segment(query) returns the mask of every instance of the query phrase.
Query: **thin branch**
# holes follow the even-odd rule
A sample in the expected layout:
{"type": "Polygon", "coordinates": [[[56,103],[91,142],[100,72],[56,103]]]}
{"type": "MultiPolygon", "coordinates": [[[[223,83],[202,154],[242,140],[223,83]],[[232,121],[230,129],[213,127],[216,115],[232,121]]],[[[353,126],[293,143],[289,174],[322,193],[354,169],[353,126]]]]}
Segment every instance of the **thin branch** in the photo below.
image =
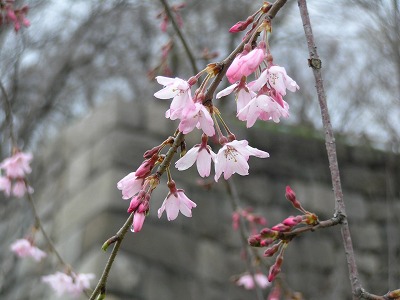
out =
{"type": "MultiPolygon", "coordinates": [[[[32,196],[28,191],[27,195],[28,203],[30,204],[32,212],[34,216],[35,221],[35,225],[42,233],[46,241],[50,248],[51,252],[53,252],[56,256],[61,265],[65,267],[69,270],[71,270],[71,266],[65,262],[55,247],[53,242],[47,233],[43,226],[40,218],[37,212],[37,209],[32,196]]],[[[29,189],[29,184],[27,180],[26,179],[24,180],[27,190],[29,189]]]]}
{"type": "Polygon", "coordinates": [[[195,58],[191,50],[190,49],[188,44],[174,17],[168,4],[166,0],[160,0],[160,1],[164,7],[166,13],[167,13],[168,17],[171,22],[173,27],[179,38],[185,50],[187,56],[190,62],[193,73],[196,74],[199,72],[197,67],[196,64],[195,58]]]}
{"type": "Polygon", "coordinates": [[[306,39],[310,56],[309,60],[309,64],[312,68],[315,79],[318,98],[321,111],[322,120],[325,133],[325,141],[331,175],[333,190],[335,198],[335,216],[343,215],[343,220],[341,224],[341,228],[342,238],[346,256],[352,290],[353,299],[357,299],[361,296],[362,288],[359,278],[350,232],[346,216],[345,206],[341,184],[337,156],[335,140],[327,104],[326,95],[324,88],[321,70],[321,61],[318,55],[315,43],[308,11],[306,0],[298,0],[299,7],[306,39]]]}
{"type": "Polygon", "coordinates": [[[0,80],[0,87],[3,97],[4,108],[5,114],[5,120],[7,125],[9,129],[9,135],[12,145],[11,147],[17,147],[16,140],[14,133],[13,122],[13,118],[11,104],[9,100],[7,92],[2,82],[0,80]]]}
{"type": "Polygon", "coordinates": [[[134,213],[131,213],[129,217],[126,221],[122,228],[117,232],[115,236],[111,238],[116,241],[112,251],[97,285],[89,299],[90,300],[95,300],[97,295],[105,294],[107,279],[113,263],[115,259],[123,240],[128,230],[132,223],[134,213]]]}

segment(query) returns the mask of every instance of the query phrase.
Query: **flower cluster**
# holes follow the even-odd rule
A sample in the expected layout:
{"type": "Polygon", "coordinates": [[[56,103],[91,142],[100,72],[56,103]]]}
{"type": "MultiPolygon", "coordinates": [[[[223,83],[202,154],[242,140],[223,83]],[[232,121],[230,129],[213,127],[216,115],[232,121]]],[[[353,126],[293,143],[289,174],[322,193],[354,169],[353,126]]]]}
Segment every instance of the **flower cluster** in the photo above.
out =
{"type": "Polygon", "coordinates": [[[27,14],[29,9],[27,5],[25,5],[19,9],[15,9],[13,4],[14,0],[0,0],[0,25],[12,23],[14,24],[14,29],[17,33],[21,28],[21,24],[26,27],[30,27],[30,23],[29,21],[26,17],[27,14]]]}
{"type": "Polygon", "coordinates": [[[303,215],[291,216],[271,228],[263,228],[260,233],[249,237],[248,242],[250,246],[257,247],[267,247],[263,255],[271,258],[274,254],[278,253],[274,264],[270,267],[268,279],[271,282],[276,276],[280,272],[283,261],[283,257],[284,251],[293,237],[295,235],[286,235],[292,232],[298,225],[307,226],[316,226],[319,222],[318,217],[313,213],[306,211],[301,205],[292,189],[287,185],[285,195],[295,208],[303,213],[303,215]]]}
{"type": "Polygon", "coordinates": [[[94,279],[95,275],[91,273],[87,274],[80,273],[80,274],[71,273],[71,275],[61,272],[57,272],[53,274],[42,277],[42,282],[49,284],[52,289],[56,292],[57,296],[61,296],[65,294],[75,297],[80,296],[84,290],[90,288],[90,280],[94,279]]]}
{"type": "Polygon", "coordinates": [[[31,153],[17,152],[12,156],[7,158],[0,163],[0,169],[5,172],[5,176],[0,176],[0,191],[3,191],[8,198],[11,194],[12,195],[19,198],[23,197],[27,193],[33,193],[33,188],[27,185],[25,179],[26,175],[31,172],[31,168],[29,164],[33,157],[31,153]]]}
{"type": "Polygon", "coordinates": [[[265,275],[261,273],[258,273],[254,274],[254,278],[251,274],[248,273],[244,273],[239,279],[237,279],[236,283],[238,286],[242,286],[246,289],[251,290],[249,289],[254,289],[256,285],[262,289],[264,289],[271,285],[270,284],[270,283],[265,275]]]}
{"type": "Polygon", "coordinates": [[[10,247],[11,251],[15,253],[18,257],[31,257],[36,261],[40,261],[45,257],[48,255],[45,252],[34,246],[33,246],[32,242],[27,239],[17,239],[10,247]]]}
{"type": "MultiPolygon", "coordinates": [[[[180,212],[189,218],[192,214],[191,209],[197,205],[187,197],[182,189],[177,189],[170,170],[170,164],[173,154],[180,148],[180,158],[175,163],[175,167],[181,171],[185,170],[196,164],[199,175],[204,178],[210,176],[213,162],[215,173],[214,178],[216,182],[223,176],[226,181],[235,173],[244,176],[249,174],[249,166],[248,161],[251,155],[261,158],[269,158],[269,153],[250,146],[247,140],[238,140],[234,134],[230,131],[217,108],[213,103],[210,94],[210,79],[218,75],[225,67],[222,63],[212,63],[197,74],[186,80],[177,77],[173,78],[162,76],[155,77],[156,81],[164,87],[153,95],[159,99],[172,99],[169,108],[165,114],[166,118],[179,121],[178,128],[174,135],[158,146],[147,151],[144,155],[145,160],[138,170],[129,174],[119,181],[117,186],[122,192],[122,199],[130,199],[128,212],[133,214],[132,231],[136,232],[141,230],[146,216],[149,211],[151,194],[160,181],[160,176],[166,171],[168,175],[168,184],[169,192],[158,212],[159,218],[166,210],[167,220],[175,220],[180,212]],[[201,142],[186,152],[186,145],[182,136],[191,132],[196,128],[202,131],[201,142]],[[216,154],[208,144],[208,137],[213,137],[221,146],[216,154]],[[206,77],[192,94],[192,88],[205,73],[206,77]],[[167,154],[162,154],[162,149],[168,145],[175,148],[167,154]],[[152,171],[156,164],[161,164],[156,173],[152,171]],[[226,131],[226,135],[222,134],[221,126],[226,131]],[[176,140],[180,132],[178,143],[176,140]]],[[[253,126],[257,119],[279,122],[280,118],[289,116],[289,106],[283,99],[287,90],[295,92],[299,87],[294,80],[287,75],[284,68],[273,64],[273,60],[269,48],[267,35],[271,30],[271,25],[266,17],[263,21],[258,14],[265,14],[270,7],[266,2],[263,7],[253,15],[233,26],[230,31],[235,32],[242,31],[252,24],[242,51],[235,57],[226,72],[227,79],[232,85],[221,91],[215,97],[219,98],[235,92],[237,104],[237,117],[241,120],[247,122],[247,127],[253,126]],[[257,77],[249,83],[247,79],[252,73],[257,77]],[[262,36],[261,41],[257,42],[258,36],[262,36]]],[[[165,14],[163,24],[164,30],[167,19],[165,14]]]]}
{"type": "MultiPolygon", "coordinates": [[[[258,118],[265,121],[271,120],[278,124],[281,117],[285,118],[289,117],[289,104],[282,99],[286,94],[286,90],[294,92],[300,88],[292,78],[288,76],[284,68],[273,64],[272,54],[270,55],[266,36],[271,26],[265,21],[258,29],[264,33],[264,40],[259,42],[253,50],[251,44],[251,40],[246,44],[243,51],[238,54],[227,71],[226,75],[231,85],[217,94],[216,98],[220,98],[228,95],[234,92],[237,105],[237,117],[242,121],[246,121],[247,128],[252,127],[258,118]],[[247,83],[247,77],[253,73],[261,74],[253,81],[247,83]]],[[[233,33],[237,31],[231,29],[233,33]]]]}

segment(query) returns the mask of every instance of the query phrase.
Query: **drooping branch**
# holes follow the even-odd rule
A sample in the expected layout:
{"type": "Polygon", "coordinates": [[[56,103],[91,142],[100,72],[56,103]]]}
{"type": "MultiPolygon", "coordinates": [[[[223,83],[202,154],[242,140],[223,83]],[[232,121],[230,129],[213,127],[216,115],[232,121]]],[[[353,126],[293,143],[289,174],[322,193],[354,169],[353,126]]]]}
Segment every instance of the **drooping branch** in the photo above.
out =
{"type": "MultiPolygon", "coordinates": [[[[102,295],[105,295],[105,288],[108,276],[110,270],[127,231],[133,219],[133,213],[132,213],[118,232],[122,233],[110,238],[105,242],[106,247],[113,243],[117,243],[115,245],[101,277],[97,285],[90,298],[90,300],[95,300],[97,295],[100,299],[102,295]]],[[[245,44],[249,40],[251,35],[248,35],[229,56],[220,63],[218,63],[221,67],[219,72],[205,94],[205,99],[203,103],[213,100],[214,94],[224,75],[238,53],[242,51],[245,44]]],[[[174,138],[174,142],[166,154],[162,162],[159,166],[156,172],[157,176],[160,177],[165,173],[178,149],[184,140],[185,135],[181,132],[178,132],[174,138]]],[[[283,6],[286,2],[286,0],[277,0],[272,6],[265,17],[272,19],[283,6]]]]}
{"type": "Polygon", "coordinates": [[[320,107],[325,137],[325,141],[331,175],[333,189],[335,200],[335,217],[340,216],[342,220],[341,225],[341,232],[349,273],[350,280],[352,289],[353,299],[366,299],[373,300],[398,299],[396,291],[387,294],[383,296],[379,296],[371,294],[363,290],[359,277],[352,242],[349,226],[347,221],[345,205],[341,184],[337,155],[335,139],[331,123],[323,81],[321,69],[321,61],[318,55],[317,48],[315,44],[306,0],[298,0],[298,4],[302,21],[309,52],[308,64],[312,69],[315,78],[317,94],[320,107]],[[395,298],[390,295],[393,294],[395,298]]]}

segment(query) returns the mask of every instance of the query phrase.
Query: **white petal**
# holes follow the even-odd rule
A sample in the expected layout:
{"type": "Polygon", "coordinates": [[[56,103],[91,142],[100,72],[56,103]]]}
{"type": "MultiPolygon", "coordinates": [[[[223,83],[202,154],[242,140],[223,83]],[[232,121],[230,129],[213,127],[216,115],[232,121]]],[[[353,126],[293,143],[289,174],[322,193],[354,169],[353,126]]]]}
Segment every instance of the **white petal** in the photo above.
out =
{"type": "Polygon", "coordinates": [[[197,168],[199,173],[201,177],[207,177],[210,175],[211,169],[211,160],[212,156],[208,152],[206,149],[202,149],[198,154],[197,163],[197,168]]]}
{"type": "Polygon", "coordinates": [[[189,168],[193,165],[197,158],[199,151],[199,146],[195,146],[189,150],[186,154],[175,163],[175,167],[180,171],[185,170],[189,168]]]}
{"type": "Polygon", "coordinates": [[[237,87],[238,83],[234,83],[218,93],[217,92],[216,99],[218,99],[227,95],[231,94],[236,87],[237,87]]]}

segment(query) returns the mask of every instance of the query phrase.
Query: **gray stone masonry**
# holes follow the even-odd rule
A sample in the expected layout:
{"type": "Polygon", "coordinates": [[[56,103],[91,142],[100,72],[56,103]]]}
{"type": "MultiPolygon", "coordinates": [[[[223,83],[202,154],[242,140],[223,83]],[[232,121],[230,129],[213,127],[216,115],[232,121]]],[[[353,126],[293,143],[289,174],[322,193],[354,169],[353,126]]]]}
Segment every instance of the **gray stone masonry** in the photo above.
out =
{"type": "MultiPolygon", "coordinates": [[[[150,102],[146,105],[111,101],[64,130],[38,152],[37,164],[33,173],[36,199],[46,227],[61,253],[77,272],[93,272],[99,278],[111,250],[104,252],[100,249],[102,244],[122,226],[128,216],[126,212],[129,202],[121,199],[120,191],[116,187],[117,181],[137,168],[142,161],[142,152],[157,145],[174,132],[177,124],[163,118],[167,103],[150,102]]],[[[232,230],[231,221],[232,208],[222,179],[208,191],[195,183],[200,179],[195,167],[181,173],[172,167],[172,174],[179,188],[184,188],[187,194],[198,206],[194,209],[192,219],[181,215],[173,222],[167,221],[165,213],[159,220],[156,213],[167,193],[165,176],[152,196],[150,213],[140,234],[128,232],[111,272],[107,288],[107,299],[168,300],[228,300],[255,299],[255,293],[236,286],[231,279],[246,270],[239,233],[232,230]]],[[[365,147],[353,147],[338,144],[339,161],[350,227],[362,282],[366,290],[383,295],[390,288],[400,288],[399,199],[400,163],[398,157],[389,159],[385,153],[365,147]],[[387,183],[392,187],[388,194],[387,183]]],[[[246,131],[243,124],[234,121],[238,139],[248,138],[251,146],[268,151],[272,157],[268,159],[250,158],[250,175],[243,177],[234,174],[233,178],[244,207],[251,206],[268,220],[268,226],[273,226],[288,216],[299,214],[284,197],[285,185],[291,185],[305,208],[325,220],[333,216],[334,202],[324,141],[314,138],[307,138],[256,127],[246,131]]],[[[351,292],[339,226],[305,234],[294,239],[286,250],[281,277],[285,286],[302,293],[305,299],[351,299],[351,292]]],[[[39,264],[24,260],[16,260],[6,251],[2,251],[1,258],[8,262],[7,288],[0,290],[0,298],[12,300],[39,299],[55,299],[55,294],[40,282],[39,276],[61,270],[51,255],[46,261],[39,264]]],[[[15,213],[15,220],[8,218],[8,225],[0,227],[2,233],[7,234],[18,225],[22,217],[15,213]]],[[[200,134],[195,134],[187,137],[187,148],[198,142],[200,134]]],[[[263,258],[266,267],[261,270],[266,274],[274,258],[263,258]]],[[[39,233],[37,244],[45,245],[39,233]]],[[[21,206],[12,205],[10,209],[19,210],[21,206]]],[[[212,176],[204,182],[214,182],[212,176]]],[[[8,246],[13,240],[5,240],[8,246]]],[[[266,299],[269,290],[264,291],[266,299]]]]}

